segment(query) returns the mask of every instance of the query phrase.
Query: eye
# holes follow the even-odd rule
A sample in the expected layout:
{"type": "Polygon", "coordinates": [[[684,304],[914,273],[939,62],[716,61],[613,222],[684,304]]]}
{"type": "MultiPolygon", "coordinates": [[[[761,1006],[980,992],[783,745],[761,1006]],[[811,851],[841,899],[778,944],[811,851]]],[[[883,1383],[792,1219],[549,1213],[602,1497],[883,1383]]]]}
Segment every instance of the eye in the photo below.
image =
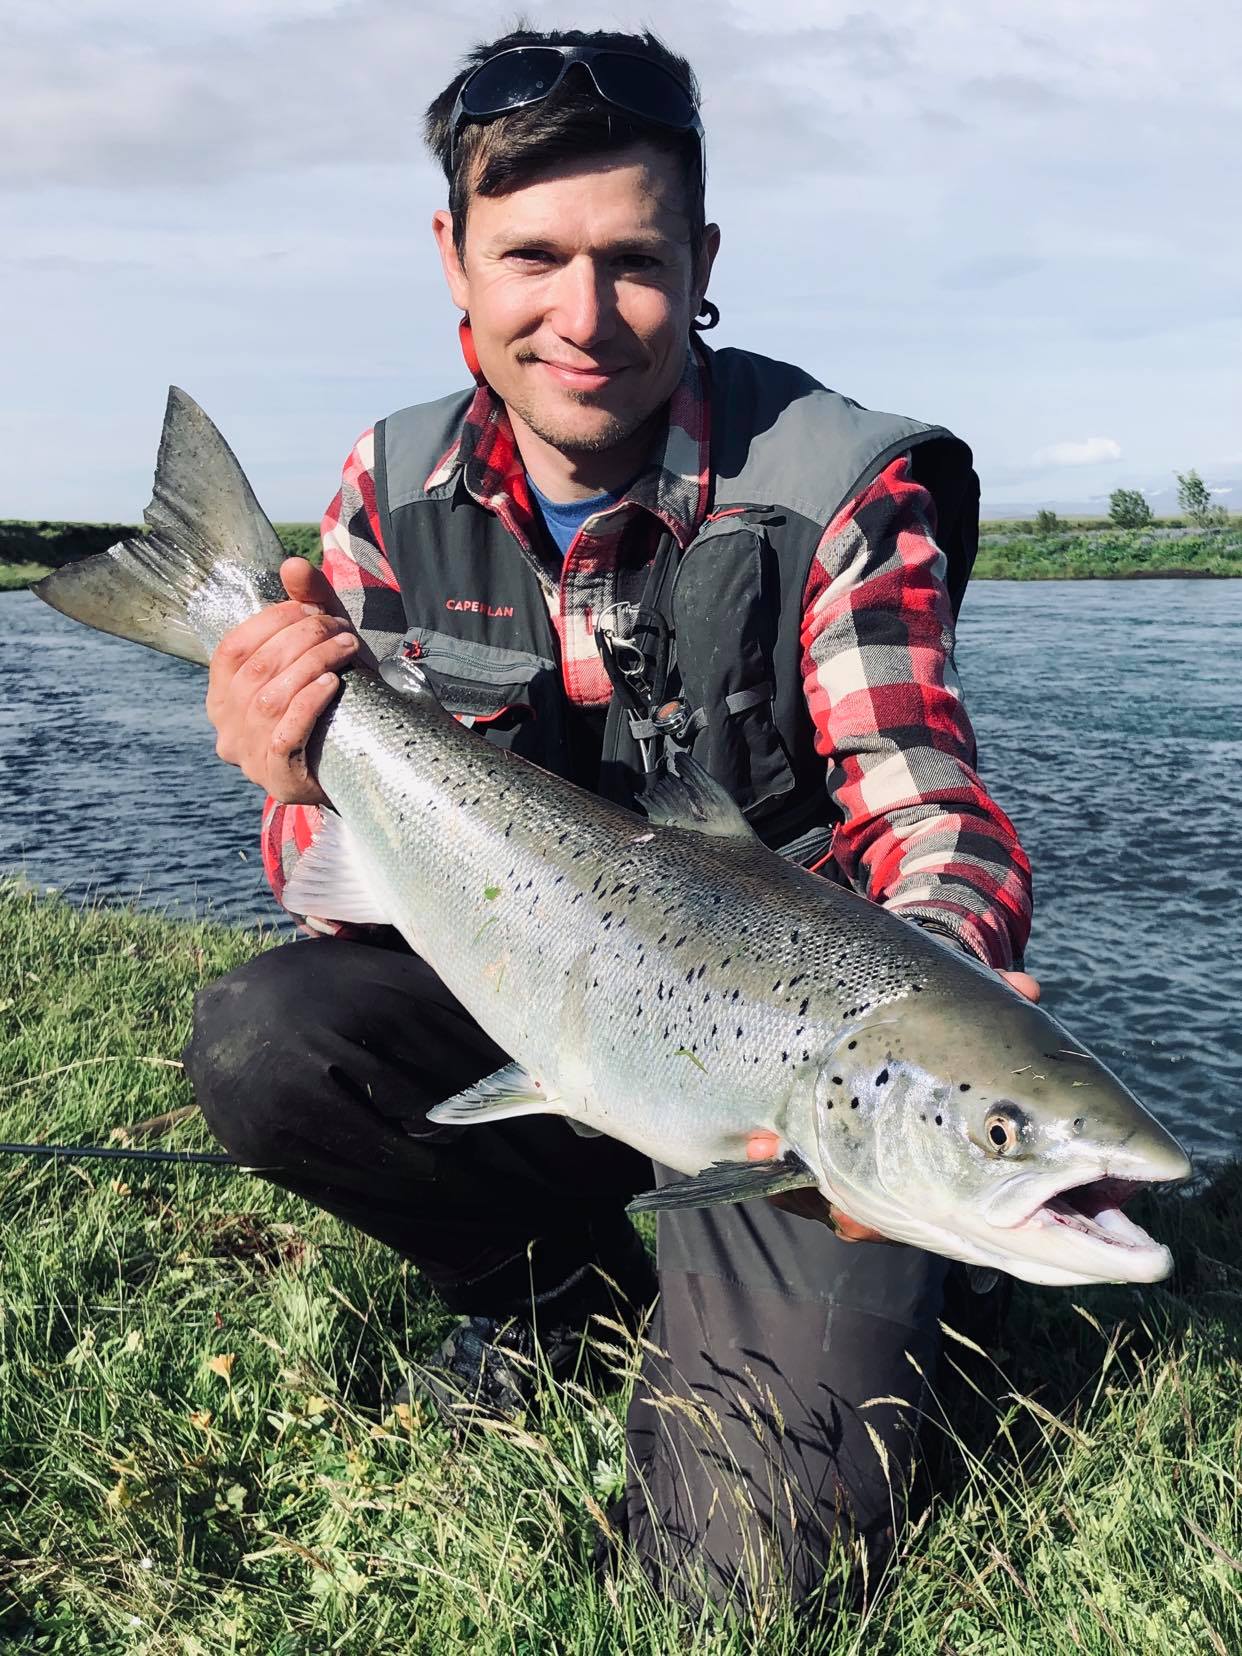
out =
{"type": "Polygon", "coordinates": [[[1021,1144],[1023,1120],[1016,1112],[998,1110],[990,1113],[984,1122],[984,1134],[989,1148],[998,1155],[1012,1154],[1021,1144]]]}

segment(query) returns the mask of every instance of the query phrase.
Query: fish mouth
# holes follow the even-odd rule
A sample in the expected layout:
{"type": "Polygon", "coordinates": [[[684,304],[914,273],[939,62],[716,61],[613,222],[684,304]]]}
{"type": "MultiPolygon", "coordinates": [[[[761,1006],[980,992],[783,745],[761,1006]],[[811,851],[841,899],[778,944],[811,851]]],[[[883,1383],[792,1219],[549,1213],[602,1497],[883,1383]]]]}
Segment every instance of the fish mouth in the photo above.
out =
{"type": "Polygon", "coordinates": [[[1014,1228],[1023,1229],[1059,1226],[1115,1248],[1134,1250],[1164,1250],[1148,1233],[1122,1212],[1123,1204],[1143,1188],[1154,1188],[1149,1182],[1105,1176],[1083,1183],[1066,1187],[1048,1198],[1014,1228]]]}

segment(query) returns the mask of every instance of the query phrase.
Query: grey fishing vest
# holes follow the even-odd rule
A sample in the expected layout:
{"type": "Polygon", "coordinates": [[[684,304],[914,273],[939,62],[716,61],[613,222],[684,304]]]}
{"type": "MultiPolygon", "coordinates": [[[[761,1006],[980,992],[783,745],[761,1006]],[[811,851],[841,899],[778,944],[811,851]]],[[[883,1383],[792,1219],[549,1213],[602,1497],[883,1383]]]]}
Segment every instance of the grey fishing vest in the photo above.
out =
{"type": "MultiPolygon", "coordinates": [[[[673,631],[678,694],[702,714],[689,751],[730,791],[762,839],[810,864],[822,860],[839,817],[828,793],[829,766],[814,750],[814,731],[803,690],[800,632],[804,591],[818,542],[836,513],[898,456],[909,453],[914,477],[933,497],[955,616],[978,546],[978,485],[967,446],[942,427],[867,409],[820,385],[797,368],[740,350],[705,351],[711,409],[709,511],[684,553],[669,532],[660,537],[642,603],[665,614],[673,631]]],[[[534,565],[495,514],[478,504],[464,487],[460,468],[430,491],[425,482],[458,435],[472,392],[396,412],[375,427],[375,479],[385,547],[403,598],[407,631],[402,649],[423,667],[446,708],[471,721],[487,739],[629,805],[643,785],[643,768],[630,721],[614,695],[604,727],[603,746],[583,740],[562,688],[557,637],[534,565]]],[[[648,521],[632,525],[648,538],[648,521]]]]}

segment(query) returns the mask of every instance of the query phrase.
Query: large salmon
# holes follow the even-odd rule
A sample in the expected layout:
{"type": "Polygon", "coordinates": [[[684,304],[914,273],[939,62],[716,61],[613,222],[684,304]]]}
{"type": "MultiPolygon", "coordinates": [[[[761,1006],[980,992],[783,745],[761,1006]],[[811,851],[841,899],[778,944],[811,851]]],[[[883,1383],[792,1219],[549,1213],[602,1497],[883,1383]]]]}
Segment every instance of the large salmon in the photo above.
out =
{"type": "MultiPolygon", "coordinates": [[[[811,1185],[847,1214],[890,1237],[1043,1284],[1159,1280],[1171,1269],[1170,1253],[1124,1216],[1120,1204],[1139,1186],[1187,1178],[1187,1156],[1128,1090],[1051,1016],[1022,999],[994,973],[882,908],[790,864],[761,844],[728,795],[689,759],[649,788],[645,819],[489,744],[445,713],[415,665],[393,659],[378,674],[354,669],[316,732],[315,772],[334,809],[289,882],[284,899],[297,913],[394,924],[514,1062],[432,1113],[439,1122],[474,1123],[548,1111],[624,1141],[688,1178],[641,1200],[646,1207],[728,1201],[811,1185]],[[758,1130],[776,1134],[780,1153],[773,1162],[747,1162],[747,1139],[758,1130]]],[[[174,388],[169,398],[146,534],[50,575],[34,589],[47,603],[85,623],[204,664],[224,633],[264,605],[282,600],[280,544],[226,443],[192,399],[174,388]]]]}

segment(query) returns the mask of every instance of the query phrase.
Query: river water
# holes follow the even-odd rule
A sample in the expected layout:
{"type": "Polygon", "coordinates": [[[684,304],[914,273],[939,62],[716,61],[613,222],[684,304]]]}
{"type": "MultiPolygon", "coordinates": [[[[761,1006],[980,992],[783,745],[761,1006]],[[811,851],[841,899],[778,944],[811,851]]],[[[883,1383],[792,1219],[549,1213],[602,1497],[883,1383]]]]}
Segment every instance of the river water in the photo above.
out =
{"type": "MultiPolygon", "coordinates": [[[[1046,1004],[1198,1152],[1236,1151],[1242,1132],[1242,949],[1237,836],[1242,806],[1242,581],[978,582],[967,594],[957,652],[989,789],[1016,824],[1036,871],[1036,920],[1027,965],[1044,983],[1046,1004]]],[[[202,670],[72,624],[25,593],[0,596],[0,871],[21,871],[38,886],[236,919],[273,917],[257,849],[258,792],[216,757],[202,706],[202,670]]]]}

